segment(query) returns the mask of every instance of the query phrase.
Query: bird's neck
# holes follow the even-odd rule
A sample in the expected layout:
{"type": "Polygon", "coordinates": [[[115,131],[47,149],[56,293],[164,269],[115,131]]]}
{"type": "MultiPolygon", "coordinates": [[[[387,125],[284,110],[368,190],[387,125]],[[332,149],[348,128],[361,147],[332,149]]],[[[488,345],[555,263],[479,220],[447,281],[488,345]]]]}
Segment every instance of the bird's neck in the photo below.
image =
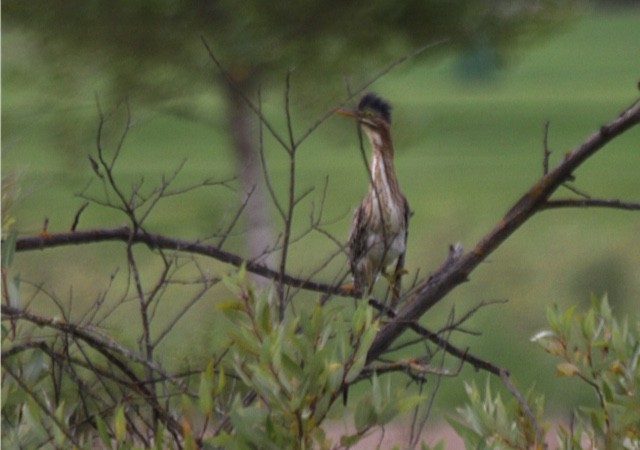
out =
{"type": "Polygon", "coordinates": [[[401,197],[400,191],[395,172],[393,157],[394,157],[394,152],[389,129],[375,130],[365,129],[372,148],[372,156],[370,168],[371,176],[371,183],[370,190],[374,190],[378,187],[388,190],[392,197],[397,198],[401,197]]]}

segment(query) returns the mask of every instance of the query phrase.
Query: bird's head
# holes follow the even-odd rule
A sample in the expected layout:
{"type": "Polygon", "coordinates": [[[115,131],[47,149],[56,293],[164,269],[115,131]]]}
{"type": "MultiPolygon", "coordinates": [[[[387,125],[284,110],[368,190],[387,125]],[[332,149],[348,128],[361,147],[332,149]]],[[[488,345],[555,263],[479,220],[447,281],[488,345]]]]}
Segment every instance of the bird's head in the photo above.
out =
{"type": "Polygon", "coordinates": [[[341,115],[356,118],[363,126],[376,131],[382,127],[389,127],[391,120],[391,105],[385,100],[373,93],[366,93],[361,99],[356,110],[351,110],[339,108],[335,112],[341,115]]]}

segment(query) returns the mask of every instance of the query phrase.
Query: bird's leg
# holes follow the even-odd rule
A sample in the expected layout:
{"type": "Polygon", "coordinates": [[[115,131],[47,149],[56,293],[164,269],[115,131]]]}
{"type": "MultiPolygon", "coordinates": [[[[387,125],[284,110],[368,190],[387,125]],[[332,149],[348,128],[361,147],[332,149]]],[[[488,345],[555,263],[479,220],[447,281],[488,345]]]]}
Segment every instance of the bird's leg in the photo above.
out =
{"type": "Polygon", "coordinates": [[[382,274],[387,280],[389,284],[391,291],[391,309],[395,309],[400,300],[401,288],[401,277],[408,273],[408,272],[401,264],[397,264],[393,272],[389,274],[386,270],[386,268],[382,270],[382,274]]]}

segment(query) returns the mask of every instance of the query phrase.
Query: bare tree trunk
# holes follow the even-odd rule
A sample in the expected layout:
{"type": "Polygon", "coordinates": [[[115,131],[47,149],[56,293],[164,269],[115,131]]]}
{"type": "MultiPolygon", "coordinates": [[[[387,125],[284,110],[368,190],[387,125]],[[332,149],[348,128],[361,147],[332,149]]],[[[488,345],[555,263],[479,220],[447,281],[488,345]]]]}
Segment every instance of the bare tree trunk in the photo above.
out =
{"type": "MultiPolygon", "coordinates": [[[[240,94],[237,89],[244,89],[245,86],[231,86],[227,83],[224,83],[227,101],[229,126],[233,142],[237,171],[242,189],[242,199],[246,198],[246,194],[251,194],[244,211],[247,234],[246,248],[247,258],[257,258],[264,254],[265,250],[273,243],[272,238],[271,221],[269,212],[267,194],[261,170],[257,144],[257,138],[254,115],[240,94]]],[[[269,257],[260,258],[263,262],[268,263],[269,257]]]]}

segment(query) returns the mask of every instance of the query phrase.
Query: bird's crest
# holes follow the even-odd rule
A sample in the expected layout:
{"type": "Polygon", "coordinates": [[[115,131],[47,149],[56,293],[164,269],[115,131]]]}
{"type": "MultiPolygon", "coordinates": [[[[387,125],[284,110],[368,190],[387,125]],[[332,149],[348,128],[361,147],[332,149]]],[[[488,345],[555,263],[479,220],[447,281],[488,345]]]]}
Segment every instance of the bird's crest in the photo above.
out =
{"type": "Polygon", "coordinates": [[[374,93],[366,93],[361,99],[358,105],[358,110],[362,112],[370,111],[374,112],[378,115],[385,119],[387,123],[391,123],[391,107],[390,103],[385,100],[374,93]]]}

